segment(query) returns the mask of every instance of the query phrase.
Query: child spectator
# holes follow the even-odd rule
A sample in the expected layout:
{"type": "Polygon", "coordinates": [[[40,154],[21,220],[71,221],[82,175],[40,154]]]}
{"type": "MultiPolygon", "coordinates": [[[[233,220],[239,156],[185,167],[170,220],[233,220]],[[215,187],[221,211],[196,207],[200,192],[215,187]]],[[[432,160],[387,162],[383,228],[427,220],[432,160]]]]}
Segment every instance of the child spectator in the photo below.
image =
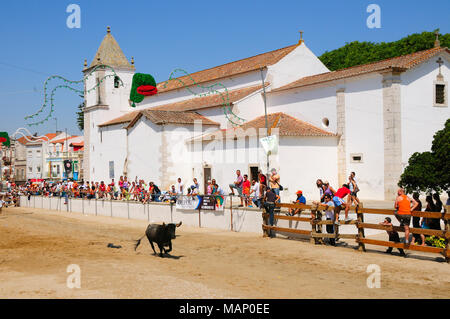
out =
{"type": "MultiPolygon", "coordinates": [[[[305,204],[306,206],[306,199],[303,195],[302,191],[300,190],[299,190],[296,192],[297,198],[293,203],[300,204],[305,204]]],[[[301,209],[299,208],[295,208],[297,209],[290,208],[288,213],[285,215],[290,216],[295,216],[295,214],[301,215],[301,209]]]]}
{"type": "MultiPolygon", "coordinates": [[[[389,241],[397,243],[401,242],[400,241],[399,235],[397,231],[393,230],[386,230],[388,235],[389,235],[389,241]]],[[[393,227],[393,225],[390,217],[386,217],[384,221],[379,224],[381,225],[393,227]]],[[[402,248],[398,248],[399,251],[401,256],[405,256],[406,258],[406,255],[403,249],[402,248]]],[[[393,247],[389,247],[385,252],[391,254],[393,249],[393,247]]]]}

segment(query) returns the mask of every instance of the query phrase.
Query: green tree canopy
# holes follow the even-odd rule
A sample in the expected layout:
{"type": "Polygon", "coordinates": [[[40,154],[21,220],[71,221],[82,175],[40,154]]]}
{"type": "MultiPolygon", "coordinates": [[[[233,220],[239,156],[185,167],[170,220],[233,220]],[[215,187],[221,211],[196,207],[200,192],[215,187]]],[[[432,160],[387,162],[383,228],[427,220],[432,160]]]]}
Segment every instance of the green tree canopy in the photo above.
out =
{"type": "MultiPolygon", "coordinates": [[[[350,67],[358,65],[365,64],[420,51],[432,48],[434,47],[434,42],[436,37],[434,32],[425,32],[413,34],[405,37],[397,41],[376,43],[370,42],[360,42],[356,41],[349,43],[342,47],[332,51],[326,52],[318,58],[332,71],[350,67]]],[[[448,33],[439,36],[440,43],[441,47],[450,47],[450,34],[448,33]]]]}
{"type": "Polygon", "coordinates": [[[417,152],[411,155],[409,159],[408,164],[400,178],[398,185],[406,190],[407,193],[418,192],[425,192],[430,193],[434,191],[439,193],[450,189],[450,119],[447,119],[444,128],[436,132],[433,139],[431,151],[421,153],[417,152]]]}
{"type": "Polygon", "coordinates": [[[79,103],[78,108],[79,112],[76,112],[77,116],[77,123],[78,127],[82,132],[84,129],[84,112],[83,110],[84,106],[84,102],[80,104],[79,103]]]}

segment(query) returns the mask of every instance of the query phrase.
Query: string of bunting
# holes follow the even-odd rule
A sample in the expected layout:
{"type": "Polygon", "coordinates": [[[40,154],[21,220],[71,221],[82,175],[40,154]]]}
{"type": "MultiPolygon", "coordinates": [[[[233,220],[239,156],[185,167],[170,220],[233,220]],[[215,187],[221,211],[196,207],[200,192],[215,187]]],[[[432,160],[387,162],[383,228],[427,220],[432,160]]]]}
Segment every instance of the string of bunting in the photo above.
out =
{"type": "Polygon", "coordinates": [[[40,109],[36,113],[26,116],[25,120],[31,119],[37,116],[44,111],[44,110],[48,105],[48,94],[47,89],[50,81],[56,79],[62,80],[66,84],[57,86],[51,91],[50,98],[50,111],[48,115],[42,120],[27,124],[29,126],[36,126],[44,123],[50,119],[55,109],[54,100],[54,96],[57,89],[62,88],[68,89],[77,93],[84,99],[85,94],[89,93],[94,90],[102,84],[107,78],[112,77],[116,78],[117,77],[120,83],[120,86],[124,86],[123,85],[122,79],[118,76],[113,68],[107,65],[103,64],[96,66],[86,75],[80,80],[76,81],[68,80],[61,76],[57,75],[53,75],[47,78],[44,84],[44,102],[40,109]],[[78,89],[68,85],[79,84],[84,83],[96,70],[101,69],[103,70],[108,69],[112,72],[112,74],[108,74],[99,79],[98,83],[93,87],[85,91],[78,89]]]}

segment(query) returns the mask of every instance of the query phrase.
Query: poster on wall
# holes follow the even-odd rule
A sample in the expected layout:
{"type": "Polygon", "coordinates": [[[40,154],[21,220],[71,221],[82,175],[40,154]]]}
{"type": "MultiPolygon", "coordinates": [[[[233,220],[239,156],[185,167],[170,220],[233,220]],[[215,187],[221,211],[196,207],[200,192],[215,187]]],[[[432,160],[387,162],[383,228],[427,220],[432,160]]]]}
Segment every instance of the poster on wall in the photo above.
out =
{"type": "Polygon", "coordinates": [[[206,210],[215,210],[216,208],[216,196],[210,195],[203,195],[202,198],[201,209],[206,210]]]}
{"type": "Polygon", "coordinates": [[[202,201],[201,196],[197,195],[195,196],[180,196],[177,198],[176,205],[176,209],[193,210],[199,209],[202,201]]]}
{"type": "Polygon", "coordinates": [[[227,199],[223,196],[215,196],[215,210],[218,211],[223,211],[224,209],[225,203],[225,199],[227,199]]]}

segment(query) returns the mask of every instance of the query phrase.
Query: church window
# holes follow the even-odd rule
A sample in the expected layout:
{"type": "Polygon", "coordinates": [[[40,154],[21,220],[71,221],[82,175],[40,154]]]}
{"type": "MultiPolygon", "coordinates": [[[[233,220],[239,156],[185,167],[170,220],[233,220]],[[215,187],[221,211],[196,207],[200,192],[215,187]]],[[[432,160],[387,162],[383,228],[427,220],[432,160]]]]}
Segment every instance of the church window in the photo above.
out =
{"type": "Polygon", "coordinates": [[[114,88],[119,88],[119,78],[120,77],[116,76],[114,78],[114,88]]]}
{"type": "Polygon", "coordinates": [[[350,154],[352,164],[353,163],[362,163],[363,161],[363,154],[359,153],[352,153],[354,154],[350,154]]]}
{"type": "Polygon", "coordinates": [[[436,92],[435,93],[436,100],[435,101],[436,104],[445,104],[445,85],[443,84],[436,84],[435,87],[436,92]]]}
{"type": "Polygon", "coordinates": [[[322,126],[326,128],[328,128],[330,123],[329,124],[329,119],[326,117],[325,116],[322,120],[322,126]]]}

